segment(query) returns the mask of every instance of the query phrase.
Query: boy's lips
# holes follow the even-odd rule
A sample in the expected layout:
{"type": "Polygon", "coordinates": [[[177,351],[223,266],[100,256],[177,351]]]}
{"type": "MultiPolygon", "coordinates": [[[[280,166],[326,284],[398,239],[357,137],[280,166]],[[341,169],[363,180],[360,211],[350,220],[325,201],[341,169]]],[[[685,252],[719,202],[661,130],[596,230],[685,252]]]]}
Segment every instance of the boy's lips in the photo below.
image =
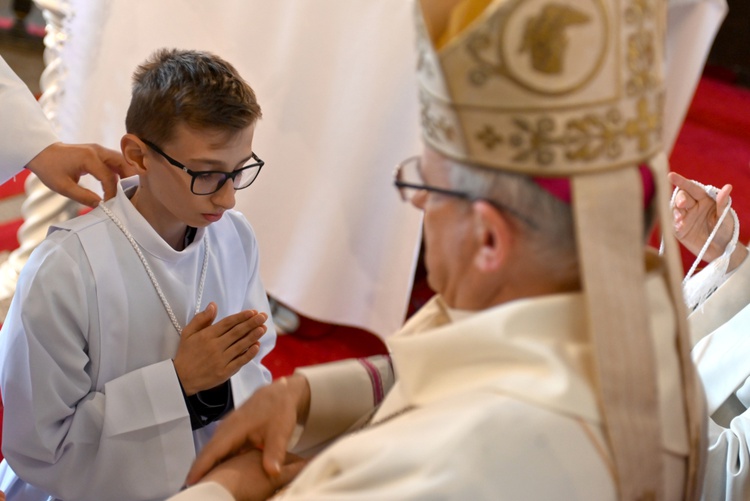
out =
{"type": "Polygon", "coordinates": [[[223,211],[218,213],[204,213],[203,216],[205,219],[212,223],[217,221],[220,220],[223,215],[223,211]]]}

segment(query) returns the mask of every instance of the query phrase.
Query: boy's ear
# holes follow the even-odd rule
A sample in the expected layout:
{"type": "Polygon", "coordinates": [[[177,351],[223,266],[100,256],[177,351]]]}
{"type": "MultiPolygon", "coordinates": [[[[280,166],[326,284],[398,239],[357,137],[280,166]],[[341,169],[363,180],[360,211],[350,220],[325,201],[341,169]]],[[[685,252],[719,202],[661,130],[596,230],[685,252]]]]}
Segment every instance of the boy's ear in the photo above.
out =
{"type": "Polygon", "coordinates": [[[146,146],[138,137],[132,134],[125,134],[121,140],[121,151],[127,163],[136,169],[138,175],[143,174],[147,169],[144,161],[146,146]]]}
{"type": "Polygon", "coordinates": [[[476,241],[476,251],[474,261],[475,266],[480,270],[486,272],[496,271],[507,265],[511,254],[511,248],[515,244],[516,232],[514,227],[508,216],[500,211],[488,202],[479,200],[473,203],[474,228],[476,241]]]}

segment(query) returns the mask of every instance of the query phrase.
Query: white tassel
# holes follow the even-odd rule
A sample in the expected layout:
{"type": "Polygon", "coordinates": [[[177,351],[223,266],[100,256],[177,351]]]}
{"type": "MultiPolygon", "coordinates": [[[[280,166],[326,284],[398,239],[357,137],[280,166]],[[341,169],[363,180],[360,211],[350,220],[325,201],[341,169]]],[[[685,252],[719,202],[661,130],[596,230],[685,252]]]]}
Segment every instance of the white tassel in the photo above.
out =
{"type": "MultiPolygon", "coordinates": [[[[705,301],[719,286],[724,281],[731,256],[735,249],[739,238],[739,221],[735,211],[731,207],[731,196],[727,205],[688,272],[683,280],[683,293],[687,307],[691,311],[702,306],[705,301]],[[728,214],[732,216],[734,226],[732,238],[726,247],[723,254],[704,267],[701,271],[694,275],[695,270],[699,264],[728,214]]],[[[698,186],[705,190],[708,196],[716,200],[719,190],[713,186],[709,186],[693,181],[698,186]]],[[[677,189],[674,190],[670,206],[673,207],[677,189]]]]}

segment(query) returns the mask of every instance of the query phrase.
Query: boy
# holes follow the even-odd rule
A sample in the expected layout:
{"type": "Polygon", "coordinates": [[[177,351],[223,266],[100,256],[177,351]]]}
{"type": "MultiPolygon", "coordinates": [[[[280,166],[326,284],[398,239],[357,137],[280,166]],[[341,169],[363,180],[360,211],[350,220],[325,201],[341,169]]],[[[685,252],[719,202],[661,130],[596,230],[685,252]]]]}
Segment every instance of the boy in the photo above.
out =
{"type": "Polygon", "coordinates": [[[214,430],[211,424],[272,378],[260,361],[274,346],[276,333],[268,319],[269,306],[259,275],[257,243],[250,225],[234,210],[235,190],[249,187],[264,165],[252,149],[254,128],[262,113],[252,90],[231,65],[208,53],[161,49],[136,70],[121,150],[139,177],[123,181],[116,197],[86,215],[52,228],[21,274],[16,293],[0,337],[0,386],[6,407],[3,452],[8,460],[0,465],[0,487],[11,500],[76,499],[161,500],[179,489],[195,453],[214,430]]]}

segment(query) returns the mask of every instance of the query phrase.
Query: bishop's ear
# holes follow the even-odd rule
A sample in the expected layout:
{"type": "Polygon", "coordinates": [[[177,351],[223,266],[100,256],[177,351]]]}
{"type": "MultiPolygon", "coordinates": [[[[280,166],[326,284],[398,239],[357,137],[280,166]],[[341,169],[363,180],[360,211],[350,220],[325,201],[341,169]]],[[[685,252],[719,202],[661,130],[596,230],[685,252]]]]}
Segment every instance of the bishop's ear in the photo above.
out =
{"type": "Polygon", "coordinates": [[[122,138],[120,144],[122,153],[127,163],[136,169],[138,175],[142,174],[147,170],[144,162],[145,154],[147,147],[138,137],[132,134],[126,134],[122,138]]]}
{"type": "Polygon", "coordinates": [[[475,258],[475,264],[480,270],[488,272],[495,271],[507,265],[510,259],[511,250],[517,243],[517,233],[509,215],[501,211],[487,201],[480,200],[473,203],[475,241],[476,245],[475,258]]]}

